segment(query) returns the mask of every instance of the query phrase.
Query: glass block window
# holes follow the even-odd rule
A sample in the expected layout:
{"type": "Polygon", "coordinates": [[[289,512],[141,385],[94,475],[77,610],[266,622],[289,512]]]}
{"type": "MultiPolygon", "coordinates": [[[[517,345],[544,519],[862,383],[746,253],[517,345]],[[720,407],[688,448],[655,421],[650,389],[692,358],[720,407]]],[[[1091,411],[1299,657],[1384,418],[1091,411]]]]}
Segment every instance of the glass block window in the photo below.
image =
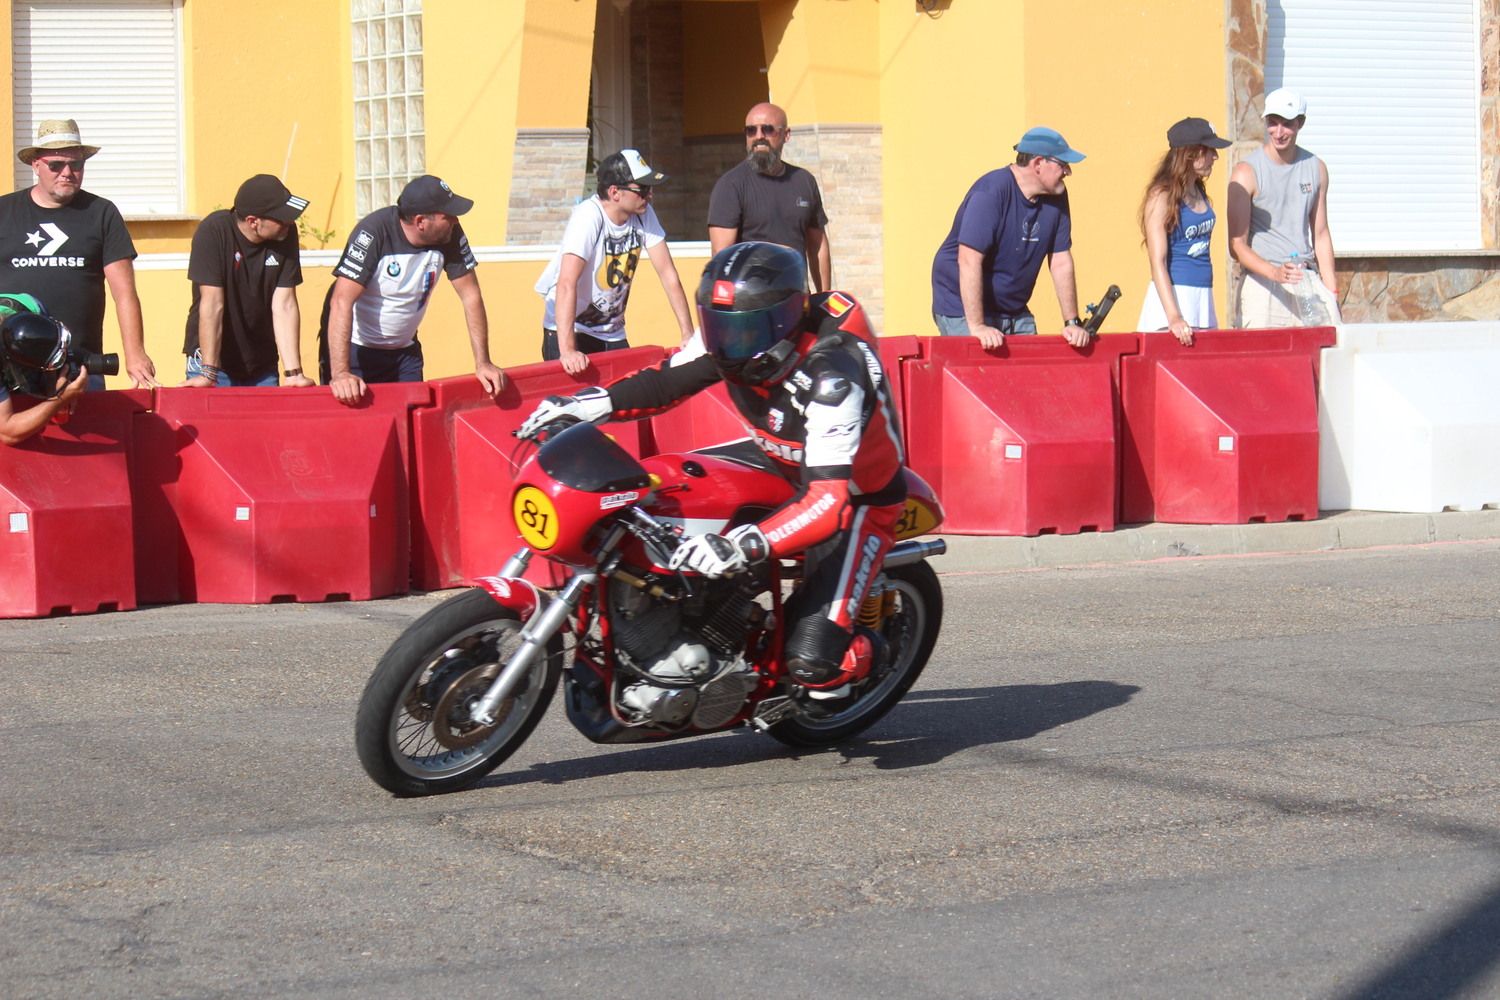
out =
{"type": "Polygon", "coordinates": [[[359,216],[393,203],[408,180],[425,172],[425,135],[423,101],[422,0],[352,0],[352,48],[354,80],[356,209],[359,216]]]}

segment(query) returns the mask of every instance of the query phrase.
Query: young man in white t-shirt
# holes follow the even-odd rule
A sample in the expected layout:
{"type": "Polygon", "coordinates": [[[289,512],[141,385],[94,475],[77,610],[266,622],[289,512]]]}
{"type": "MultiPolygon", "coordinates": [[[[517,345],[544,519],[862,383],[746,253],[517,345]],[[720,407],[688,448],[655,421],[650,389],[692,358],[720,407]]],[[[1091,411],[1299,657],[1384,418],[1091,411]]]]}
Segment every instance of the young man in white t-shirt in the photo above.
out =
{"type": "Polygon", "coordinates": [[[652,188],[666,180],[666,175],[649,167],[636,149],[624,149],[605,158],[598,166],[596,195],[580,203],[571,214],[558,251],[534,287],[545,299],[542,360],[560,360],[566,372],[576,375],[587,367],[586,353],[628,348],[623,316],[643,247],[657,272],[686,343],[694,331],[693,316],[658,219],[651,205],[652,188]]]}

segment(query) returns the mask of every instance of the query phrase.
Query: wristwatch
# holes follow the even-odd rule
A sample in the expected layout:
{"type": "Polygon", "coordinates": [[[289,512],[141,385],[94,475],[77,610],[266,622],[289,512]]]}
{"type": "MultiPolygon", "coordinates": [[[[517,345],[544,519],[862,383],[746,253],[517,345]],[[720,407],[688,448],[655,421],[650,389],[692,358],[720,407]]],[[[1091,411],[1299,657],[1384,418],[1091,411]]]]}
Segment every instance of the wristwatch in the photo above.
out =
{"type": "Polygon", "coordinates": [[[283,372],[283,377],[288,378],[300,376],[303,374],[303,369],[299,367],[292,369],[288,369],[283,372]]]}
{"type": "Polygon", "coordinates": [[[1076,326],[1081,328],[1085,325],[1081,322],[1080,318],[1075,316],[1064,320],[1063,327],[1076,326]]]}

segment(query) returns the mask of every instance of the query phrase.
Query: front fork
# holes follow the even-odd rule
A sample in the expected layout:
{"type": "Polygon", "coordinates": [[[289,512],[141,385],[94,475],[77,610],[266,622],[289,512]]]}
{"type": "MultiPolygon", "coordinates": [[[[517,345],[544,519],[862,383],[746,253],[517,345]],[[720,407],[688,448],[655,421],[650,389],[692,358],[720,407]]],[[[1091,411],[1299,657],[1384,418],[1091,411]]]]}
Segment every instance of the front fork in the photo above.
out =
{"type": "MultiPolygon", "coordinates": [[[[570,619],[587,591],[600,578],[596,572],[580,572],[573,576],[556,596],[528,619],[521,632],[521,645],[509,659],[481,698],[471,708],[471,722],[487,728],[496,724],[495,712],[499,705],[509,698],[540,657],[546,655],[547,644],[570,619]]],[[[523,549],[509,560],[501,572],[501,578],[519,579],[525,571],[531,555],[530,549],[523,549]]]]}

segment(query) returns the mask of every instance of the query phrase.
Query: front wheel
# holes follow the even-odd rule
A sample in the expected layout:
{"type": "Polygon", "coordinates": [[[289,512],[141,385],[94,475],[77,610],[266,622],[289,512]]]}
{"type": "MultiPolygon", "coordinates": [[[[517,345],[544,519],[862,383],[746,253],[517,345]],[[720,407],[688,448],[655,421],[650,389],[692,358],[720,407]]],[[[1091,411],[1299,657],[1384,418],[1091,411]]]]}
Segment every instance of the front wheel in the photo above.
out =
{"type": "Polygon", "coordinates": [[[498,706],[494,726],[478,727],[469,720],[468,707],[479,699],[520,644],[522,624],[513,610],[497,604],[485,591],[474,589],[449,599],[416,620],[387,651],[372,674],[361,697],[355,723],[356,747],[363,768],[378,785],[400,796],[420,796],[469,787],[504,761],[525,741],[545,713],[558,684],[562,654],[561,638],[555,635],[512,696],[498,706]]]}
{"type": "Polygon", "coordinates": [[[926,561],[885,569],[885,588],[891,605],[883,617],[879,631],[889,650],[887,665],[858,683],[847,698],[829,704],[826,717],[795,716],[769,727],[769,734],[786,745],[804,747],[833,745],[872,726],[900,700],[919,677],[932,652],[941,626],[943,610],[942,590],[935,573],[926,561]]]}

